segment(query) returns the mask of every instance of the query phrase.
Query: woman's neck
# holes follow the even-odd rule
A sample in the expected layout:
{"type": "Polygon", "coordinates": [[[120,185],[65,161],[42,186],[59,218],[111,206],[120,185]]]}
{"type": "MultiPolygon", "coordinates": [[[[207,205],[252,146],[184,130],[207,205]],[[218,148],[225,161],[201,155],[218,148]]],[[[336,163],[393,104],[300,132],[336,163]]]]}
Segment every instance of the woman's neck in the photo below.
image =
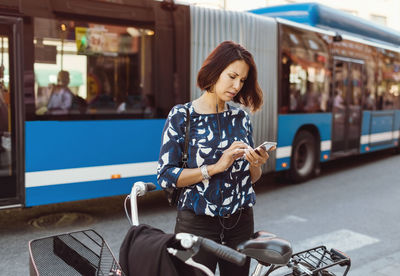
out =
{"type": "Polygon", "coordinates": [[[225,109],[225,102],[218,99],[215,93],[211,93],[207,91],[203,93],[201,97],[194,101],[194,106],[196,110],[196,112],[206,114],[210,114],[218,112],[223,112],[225,109]],[[218,103],[218,110],[217,107],[217,101],[218,103]]]}

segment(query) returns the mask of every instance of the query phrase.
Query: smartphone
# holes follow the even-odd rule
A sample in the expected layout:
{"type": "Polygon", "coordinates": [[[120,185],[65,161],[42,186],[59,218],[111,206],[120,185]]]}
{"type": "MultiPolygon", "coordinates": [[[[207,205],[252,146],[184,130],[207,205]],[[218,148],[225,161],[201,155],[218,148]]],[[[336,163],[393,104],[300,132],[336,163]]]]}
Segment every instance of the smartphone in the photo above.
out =
{"type": "Polygon", "coordinates": [[[270,142],[266,141],[264,142],[255,149],[255,150],[257,153],[257,149],[262,147],[263,148],[268,152],[272,148],[277,146],[277,143],[275,142],[270,142]]]}

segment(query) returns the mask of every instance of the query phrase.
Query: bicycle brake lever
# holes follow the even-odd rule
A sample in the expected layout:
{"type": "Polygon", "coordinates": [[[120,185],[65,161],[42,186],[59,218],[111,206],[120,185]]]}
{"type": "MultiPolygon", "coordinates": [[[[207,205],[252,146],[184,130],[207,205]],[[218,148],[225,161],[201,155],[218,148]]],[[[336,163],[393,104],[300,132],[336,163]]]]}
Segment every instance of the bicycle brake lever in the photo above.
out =
{"type": "Polygon", "coordinates": [[[184,250],[181,250],[173,248],[167,248],[167,251],[174,256],[178,258],[185,263],[193,267],[201,270],[205,275],[210,276],[214,275],[212,271],[209,268],[202,264],[196,262],[191,258],[199,252],[200,248],[200,241],[197,236],[192,235],[187,233],[179,233],[175,235],[175,240],[179,241],[184,250]]]}
{"type": "Polygon", "coordinates": [[[200,248],[200,246],[198,242],[198,237],[191,234],[185,233],[179,233],[175,235],[175,239],[180,242],[181,246],[185,249],[181,250],[173,248],[167,248],[168,252],[173,255],[177,257],[184,262],[185,262],[192,257],[197,254],[200,248]]]}

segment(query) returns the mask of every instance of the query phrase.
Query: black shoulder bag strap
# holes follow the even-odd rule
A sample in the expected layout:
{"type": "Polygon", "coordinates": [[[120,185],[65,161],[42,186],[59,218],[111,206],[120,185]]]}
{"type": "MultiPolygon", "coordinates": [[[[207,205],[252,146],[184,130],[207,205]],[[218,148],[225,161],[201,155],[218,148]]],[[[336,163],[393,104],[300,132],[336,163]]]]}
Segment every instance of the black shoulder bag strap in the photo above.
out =
{"type": "Polygon", "coordinates": [[[184,140],[184,151],[182,157],[182,168],[186,168],[187,167],[188,155],[188,149],[190,129],[190,115],[189,108],[185,107],[187,116],[186,121],[185,142],[184,140]]]}
{"type": "MultiPolygon", "coordinates": [[[[185,129],[186,127],[185,133],[184,150],[181,159],[181,165],[182,169],[187,167],[188,155],[189,136],[190,130],[190,114],[189,109],[185,106],[187,116],[186,120],[186,124],[185,129]]],[[[164,189],[165,192],[170,206],[175,207],[177,206],[180,196],[184,188],[171,188],[173,187],[164,189]]]]}
{"type": "MultiPolygon", "coordinates": [[[[182,169],[187,167],[188,155],[189,136],[190,130],[190,114],[189,109],[185,106],[187,116],[186,121],[186,125],[184,147],[184,151],[182,155],[181,161],[181,165],[182,169]]],[[[182,193],[185,188],[177,188],[173,190],[171,197],[171,199],[169,199],[170,206],[177,206],[180,197],[182,193]]]]}

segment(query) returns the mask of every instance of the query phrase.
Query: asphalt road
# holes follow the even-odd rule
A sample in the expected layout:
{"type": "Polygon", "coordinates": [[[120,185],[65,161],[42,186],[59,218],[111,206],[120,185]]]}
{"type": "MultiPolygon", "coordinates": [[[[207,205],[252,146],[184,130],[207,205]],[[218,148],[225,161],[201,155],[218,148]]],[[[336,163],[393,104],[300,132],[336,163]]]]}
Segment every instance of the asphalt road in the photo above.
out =
{"type": "MultiPolygon", "coordinates": [[[[295,252],[315,245],[324,244],[329,248],[334,247],[346,252],[352,258],[352,266],[349,275],[397,275],[400,267],[400,226],[400,155],[394,155],[391,150],[383,152],[333,161],[323,165],[321,175],[314,179],[301,184],[294,185],[286,182],[277,174],[264,175],[255,188],[257,193],[257,203],[255,207],[255,229],[260,230],[268,230],[290,241],[295,252]]],[[[33,239],[65,232],[91,228],[103,236],[117,257],[121,242],[129,228],[123,207],[124,196],[19,209],[0,210],[0,275],[29,275],[29,263],[28,242],[33,239]]],[[[168,206],[162,192],[153,192],[139,199],[139,210],[140,222],[152,225],[167,232],[172,232],[175,220],[175,211],[168,206]]]]}

